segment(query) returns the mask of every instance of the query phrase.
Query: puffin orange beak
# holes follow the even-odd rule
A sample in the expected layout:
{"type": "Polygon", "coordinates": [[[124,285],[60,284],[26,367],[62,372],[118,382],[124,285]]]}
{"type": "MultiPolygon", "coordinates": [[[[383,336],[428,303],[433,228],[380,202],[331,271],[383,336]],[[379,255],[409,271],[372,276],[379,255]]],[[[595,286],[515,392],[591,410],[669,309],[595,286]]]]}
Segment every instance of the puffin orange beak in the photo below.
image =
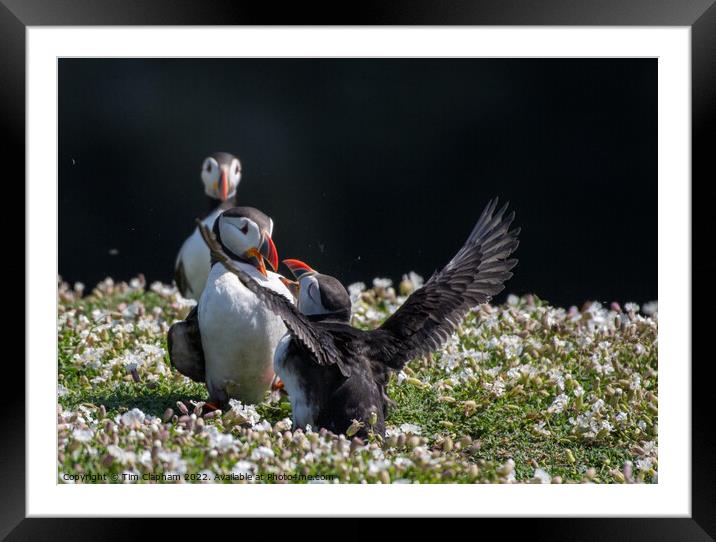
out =
{"type": "Polygon", "coordinates": [[[278,257],[277,250],[269,234],[265,231],[262,231],[263,240],[259,248],[253,247],[246,251],[244,256],[248,258],[252,258],[256,260],[256,267],[263,276],[267,278],[267,270],[263,260],[266,260],[274,271],[278,268],[278,257]]]}
{"type": "Polygon", "coordinates": [[[259,272],[265,277],[267,277],[267,271],[264,263],[264,259],[262,255],[257,248],[253,247],[246,251],[244,255],[247,259],[251,258],[255,259],[256,263],[256,267],[259,272]]]}
{"type": "Polygon", "coordinates": [[[307,264],[299,260],[295,259],[286,259],[282,261],[289,269],[296,279],[299,280],[304,274],[309,273],[313,273],[317,272],[307,264]]]}
{"type": "Polygon", "coordinates": [[[268,233],[265,230],[263,233],[263,241],[259,250],[260,254],[267,260],[273,270],[276,271],[278,267],[279,263],[277,251],[276,247],[268,233]]]}
{"type": "Polygon", "coordinates": [[[222,168],[221,173],[221,177],[219,183],[219,193],[222,203],[228,199],[228,185],[229,185],[227,177],[226,170],[222,168]]]}

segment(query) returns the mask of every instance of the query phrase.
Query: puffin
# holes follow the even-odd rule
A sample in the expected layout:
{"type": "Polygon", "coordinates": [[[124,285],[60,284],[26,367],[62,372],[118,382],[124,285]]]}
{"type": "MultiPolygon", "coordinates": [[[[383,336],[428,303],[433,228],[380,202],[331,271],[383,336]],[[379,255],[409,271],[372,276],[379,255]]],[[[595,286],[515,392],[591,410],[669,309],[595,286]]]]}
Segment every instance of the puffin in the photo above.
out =
{"type": "MultiPolygon", "coordinates": [[[[283,299],[288,305],[293,305],[294,299],[284,277],[266,269],[266,261],[274,271],[278,266],[278,253],[269,233],[273,228],[273,222],[266,214],[252,207],[234,207],[219,214],[212,228],[213,235],[225,259],[221,261],[212,256],[210,272],[201,297],[186,319],[171,326],[167,339],[170,362],[177,371],[198,382],[206,382],[209,396],[206,409],[225,409],[230,399],[237,399],[246,405],[260,402],[274,381],[273,358],[276,347],[287,331],[281,317],[273,311],[226,266],[240,270],[242,276],[258,287],[260,292],[268,291],[283,299]]],[[[209,229],[203,221],[197,221],[201,228],[209,229]]]]}
{"type": "MultiPolygon", "coordinates": [[[[204,186],[204,190],[208,200],[209,210],[202,220],[207,227],[211,228],[220,213],[236,205],[236,193],[241,179],[242,167],[239,159],[230,153],[222,152],[216,152],[207,157],[202,164],[201,177],[204,186]]],[[[210,264],[209,252],[196,227],[193,232],[184,242],[176,258],[174,278],[179,291],[183,297],[199,301],[200,297],[209,274],[210,264]]]]}
{"type": "Polygon", "coordinates": [[[504,284],[511,276],[517,260],[510,257],[518,245],[519,228],[510,229],[515,212],[506,213],[507,205],[497,209],[497,198],[488,203],[463,246],[441,271],[435,273],[423,286],[412,293],[395,313],[376,329],[363,331],[350,325],[351,302],[347,291],[336,278],[321,274],[299,260],[286,261],[298,281],[298,301],[296,306],[283,296],[255,281],[243,268],[234,265],[222,251],[222,247],[204,226],[200,231],[215,258],[226,263],[228,269],[272,311],[282,319],[288,330],[277,346],[274,357],[274,369],[283,382],[292,406],[294,427],[324,428],[336,434],[351,434],[364,438],[371,433],[384,436],[387,408],[392,402],[387,394],[387,385],[392,372],[400,371],[411,359],[431,353],[444,344],[470,310],[486,302],[504,289],[504,284]]]}

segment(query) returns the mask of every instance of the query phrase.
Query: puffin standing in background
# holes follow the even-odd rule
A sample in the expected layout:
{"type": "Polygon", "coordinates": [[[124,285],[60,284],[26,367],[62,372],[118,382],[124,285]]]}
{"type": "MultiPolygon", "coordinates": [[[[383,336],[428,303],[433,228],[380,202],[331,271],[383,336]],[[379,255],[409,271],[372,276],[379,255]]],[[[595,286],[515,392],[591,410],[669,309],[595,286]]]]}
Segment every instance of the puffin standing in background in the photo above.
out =
{"type": "MultiPolygon", "coordinates": [[[[273,221],[262,212],[250,207],[234,207],[220,214],[213,226],[213,233],[226,259],[222,262],[212,258],[208,280],[197,305],[190,313],[186,320],[173,325],[168,332],[168,347],[171,364],[180,372],[196,381],[205,382],[209,393],[209,408],[225,408],[231,398],[237,399],[246,404],[262,401],[274,378],[273,357],[276,346],[287,330],[281,318],[259,299],[256,294],[224,266],[228,263],[262,292],[267,291],[281,298],[289,305],[293,305],[294,299],[282,276],[266,269],[265,261],[275,270],[278,265],[277,251],[269,233],[273,228],[273,221]]],[[[208,227],[201,221],[201,228],[208,227]]]]}
{"type": "Polygon", "coordinates": [[[518,246],[519,229],[509,230],[515,213],[505,214],[507,205],[496,211],[497,200],[493,200],[485,208],[465,244],[441,271],[437,272],[376,330],[364,331],[349,325],[351,305],[349,295],[337,279],[319,273],[297,260],[288,260],[287,264],[298,279],[298,302],[296,306],[281,295],[257,282],[241,267],[232,265],[208,230],[202,227],[201,232],[215,258],[225,261],[232,273],[287,325],[288,332],[278,345],[274,358],[275,371],[283,382],[292,404],[294,427],[325,428],[337,434],[345,434],[349,427],[359,427],[355,435],[365,437],[371,430],[384,436],[386,411],[389,401],[386,392],[390,371],[399,371],[413,358],[433,352],[447,340],[471,308],[487,302],[503,288],[518,260],[509,258],[518,246]]]}
{"type": "MultiPolygon", "coordinates": [[[[238,158],[231,154],[223,152],[215,152],[205,159],[202,166],[201,177],[206,195],[209,201],[209,213],[201,220],[207,227],[212,228],[217,217],[220,213],[234,206],[237,189],[241,179],[241,164],[238,158]]],[[[192,234],[185,240],[178,254],[175,264],[175,272],[174,277],[178,288],[183,297],[198,300],[201,295],[209,273],[210,265],[210,259],[209,252],[196,227],[192,234]]]]}

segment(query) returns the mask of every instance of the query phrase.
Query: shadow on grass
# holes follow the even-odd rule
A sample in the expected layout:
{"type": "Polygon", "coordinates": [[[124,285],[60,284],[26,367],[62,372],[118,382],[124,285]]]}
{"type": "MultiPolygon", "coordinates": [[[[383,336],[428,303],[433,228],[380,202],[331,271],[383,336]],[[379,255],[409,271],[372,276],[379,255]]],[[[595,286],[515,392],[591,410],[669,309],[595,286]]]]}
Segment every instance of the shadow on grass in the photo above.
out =
{"type": "Polygon", "coordinates": [[[137,408],[147,414],[161,417],[167,408],[172,408],[176,411],[176,401],[205,401],[207,397],[206,389],[198,387],[166,388],[151,389],[144,387],[129,387],[121,386],[114,390],[104,390],[94,393],[90,392],[81,396],[76,396],[71,400],[66,402],[66,406],[75,406],[82,403],[90,403],[98,406],[104,405],[108,413],[129,410],[137,408]]]}

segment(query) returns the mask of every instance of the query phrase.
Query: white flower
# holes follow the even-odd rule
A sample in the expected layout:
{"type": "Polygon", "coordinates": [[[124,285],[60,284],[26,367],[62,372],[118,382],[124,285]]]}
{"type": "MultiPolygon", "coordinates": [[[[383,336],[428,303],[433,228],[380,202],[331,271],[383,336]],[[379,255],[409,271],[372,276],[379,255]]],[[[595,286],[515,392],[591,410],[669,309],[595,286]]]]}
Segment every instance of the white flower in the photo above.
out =
{"type": "Polygon", "coordinates": [[[499,397],[503,395],[505,390],[505,384],[502,380],[498,379],[493,382],[486,382],[482,385],[486,390],[491,392],[495,397],[499,397]]]}
{"type": "Polygon", "coordinates": [[[624,308],[626,312],[632,312],[636,313],[639,312],[640,308],[638,304],[632,302],[629,302],[625,303],[624,308]]]}
{"type": "Polygon", "coordinates": [[[154,281],[150,286],[150,290],[156,293],[165,298],[169,298],[175,295],[179,296],[176,286],[168,285],[164,284],[158,281],[154,281]]]}
{"type": "Polygon", "coordinates": [[[636,463],[637,469],[642,471],[646,471],[650,470],[653,466],[653,461],[651,458],[647,457],[648,458],[641,459],[637,459],[636,463]]]}
{"type": "Polygon", "coordinates": [[[641,386],[641,378],[639,374],[635,373],[634,372],[631,376],[631,381],[629,385],[630,389],[633,390],[639,390],[641,386]]]}
{"type": "Polygon", "coordinates": [[[152,461],[151,452],[148,450],[144,450],[140,455],[138,461],[141,464],[147,468],[151,468],[152,466],[152,461]]]}
{"type": "Polygon", "coordinates": [[[182,471],[182,472],[186,471],[186,463],[181,457],[180,452],[165,450],[160,450],[157,454],[158,459],[164,463],[167,469],[176,470],[182,471]]]}
{"type": "Polygon", "coordinates": [[[551,478],[549,474],[544,470],[540,468],[536,468],[533,477],[539,480],[541,484],[550,484],[551,482],[551,478]]]}
{"type": "Polygon", "coordinates": [[[135,301],[128,305],[122,312],[122,316],[125,318],[133,318],[137,316],[140,312],[143,306],[139,301],[135,301]]]}
{"type": "Polygon", "coordinates": [[[73,361],[75,364],[87,366],[91,368],[97,369],[102,366],[102,358],[106,351],[106,347],[86,347],[81,354],[74,354],[73,361]]]}
{"type": "Polygon", "coordinates": [[[356,282],[348,286],[348,290],[352,304],[355,306],[356,303],[359,299],[362,292],[366,290],[366,285],[362,282],[356,282]]]}
{"type": "Polygon", "coordinates": [[[114,445],[109,445],[107,448],[107,452],[118,461],[123,465],[128,464],[133,464],[136,460],[136,454],[131,451],[124,451],[121,447],[114,445]]]}
{"type": "Polygon", "coordinates": [[[560,391],[564,391],[564,377],[559,369],[551,369],[549,372],[550,379],[556,384],[560,391]]]}
{"type": "Polygon", "coordinates": [[[408,434],[420,435],[422,432],[422,428],[415,424],[408,423],[404,423],[400,425],[399,429],[401,433],[408,434]]]}
{"type": "Polygon", "coordinates": [[[376,461],[370,460],[368,463],[368,470],[369,474],[375,475],[382,471],[387,470],[390,466],[390,462],[385,460],[380,460],[376,461]]]}
{"type": "Polygon", "coordinates": [[[398,467],[407,468],[413,465],[413,461],[406,457],[402,456],[397,456],[393,461],[394,465],[398,467]]]}
{"type": "Polygon", "coordinates": [[[548,406],[547,412],[551,414],[557,413],[561,413],[569,402],[569,397],[565,394],[559,394],[553,401],[549,408],[548,406]]]}
{"type": "Polygon", "coordinates": [[[356,296],[365,291],[366,287],[365,283],[361,282],[355,282],[357,283],[353,283],[348,286],[348,290],[351,295],[351,296],[356,295],[356,296]]]}
{"type": "Polygon", "coordinates": [[[291,418],[287,417],[277,422],[275,427],[279,431],[286,431],[290,430],[292,426],[292,422],[291,418]]]}
{"type": "Polygon", "coordinates": [[[259,431],[271,431],[272,427],[270,422],[266,420],[262,420],[252,426],[253,429],[259,431]]]}
{"type": "Polygon", "coordinates": [[[80,442],[87,442],[91,440],[94,434],[92,430],[88,429],[75,429],[73,432],[73,438],[80,442]]]}
{"type": "Polygon", "coordinates": [[[386,289],[392,286],[393,283],[391,279],[387,278],[375,278],[373,281],[373,286],[378,289],[386,289]]]}
{"type": "Polygon", "coordinates": [[[133,290],[143,289],[144,285],[144,284],[143,280],[137,277],[130,279],[129,285],[133,290]]]}
{"type": "Polygon", "coordinates": [[[652,316],[658,313],[658,302],[656,301],[652,301],[644,304],[642,308],[642,312],[648,316],[652,316]]]}
{"type": "Polygon", "coordinates": [[[160,346],[155,344],[150,344],[142,343],[138,345],[142,350],[145,353],[150,357],[155,358],[164,358],[166,352],[164,348],[160,346]]]}
{"type": "Polygon", "coordinates": [[[231,434],[223,433],[220,432],[217,427],[212,425],[213,426],[206,426],[204,432],[208,436],[210,445],[213,447],[223,451],[231,447],[234,443],[234,439],[231,434]]]}
{"type": "Polygon", "coordinates": [[[403,275],[403,279],[408,281],[413,285],[413,291],[423,286],[424,282],[424,278],[413,271],[410,271],[407,275],[403,275]]]}
{"type": "Polygon", "coordinates": [[[104,319],[105,317],[109,315],[109,313],[107,310],[95,309],[91,312],[92,319],[94,323],[98,323],[99,321],[104,319]]]}
{"type": "Polygon", "coordinates": [[[519,357],[523,350],[523,341],[519,336],[515,335],[503,335],[499,338],[502,345],[503,345],[505,357],[509,359],[519,357]]]}
{"type": "Polygon", "coordinates": [[[542,421],[533,426],[534,431],[544,436],[550,436],[551,432],[545,428],[545,423],[546,422],[542,421]]]}
{"type": "Polygon", "coordinates": [[[177,298],[176,303],[177,304],[179,308],[186,309],[190,309],[197,305],[198,303],[196,300],[184,298],[177,294],[177,298]]]}
{"type": "Polygon", "coordinates": [[[260,446],[253,450],[251,455],[251,459],[258,460],[264,458],[272,458],[276,456],[272,449],[265,446],[260,446]]]}
{"type": "Polygon", "coordinates": [[[132,428],[136,428],[140,426],[144,421],[145,415],[142,411],[137,408],[133,408],[133,409],[125,413],[121,416],[120,421],[122,424],[132,428]]]}
{"type": "Polygon", "coordinates": [[[230,399],[229,404],[232,412],[237,415],[241,419],[245,420],[253,426],[259,422],[261,418],[253,405],[244,405],[239,401],[234,399],[230,399]]]}

